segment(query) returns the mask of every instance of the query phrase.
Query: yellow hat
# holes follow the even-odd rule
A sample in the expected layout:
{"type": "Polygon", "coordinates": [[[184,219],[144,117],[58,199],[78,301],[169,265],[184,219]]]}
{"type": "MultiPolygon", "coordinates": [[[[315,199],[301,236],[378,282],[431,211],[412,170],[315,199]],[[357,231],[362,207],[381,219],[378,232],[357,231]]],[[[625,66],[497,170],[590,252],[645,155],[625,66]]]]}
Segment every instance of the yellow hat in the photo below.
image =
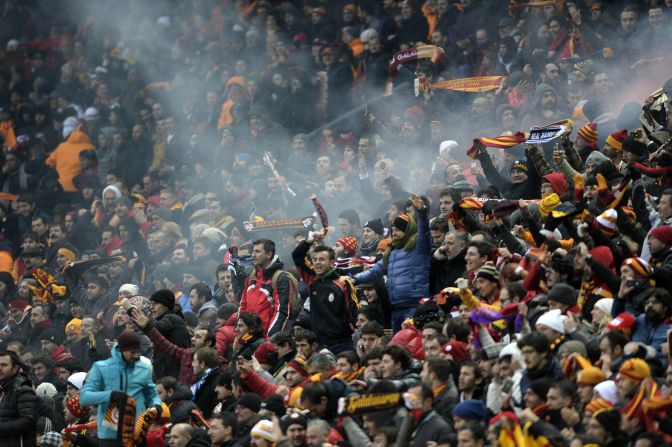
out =
{"type": "Polygon", "coordinates": [[[77,318],[74,318],[66,324],[65,329],[65,333],[68,334],[80,334],[81,332],[82,320],[77,318]]]}
{"type": "Polygon", "coordinates": [[[651,377],[651,371],[649,366],[646,361],[638,358],[631,358],[624,362],[619,370],[619,375],[627,378],[636,382],[640,382],[649,377],[651,377]]]}
{"type": "Polygon", "coordinates": [[[539,206],[540,213],[544,216],[548,216],[554,208],[560,204],[560,199],[556,192],[545,197],[541,202],[539,206]]]}

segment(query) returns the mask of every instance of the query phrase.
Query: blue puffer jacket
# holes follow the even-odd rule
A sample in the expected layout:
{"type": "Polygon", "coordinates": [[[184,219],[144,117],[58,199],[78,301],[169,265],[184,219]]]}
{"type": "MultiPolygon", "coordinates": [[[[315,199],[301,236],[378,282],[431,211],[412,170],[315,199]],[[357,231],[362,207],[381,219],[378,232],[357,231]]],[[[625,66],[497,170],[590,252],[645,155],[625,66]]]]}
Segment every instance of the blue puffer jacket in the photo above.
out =
{"type": "Polygon", "coordinates": [[[667,332],[672,326],[672,324],[664,322],[656,326],[653,325],[646,317],[646,315],[642,314],[637,317],[637,324],[632,336],[632,342],[640,342],[653,347],[656,349],[657,357],[662,363],[662,364],[667,367],[668,361],[666,356],[661,349],[661,345],[667,341],[667,332]]]}
{"type": "Polygon", "coordinates": [[[408,251],[402,248],[392,250],[389,255],[386,273],[382,259],[369,269],[354,276],[357,283],[371,282],[387,273],[387,287],[392,307],[397,308],[411,307],[417,305],[420,298],[429,296],[429,274],[430,268],[431,246],[428,215],[426,210],[415,212],[418,220],[418,231],[415,249],[408,251]]]}
{"type": "Polygon", "coordinates": [[[161,405],[161,401],[157,393],[155,384],[152,379],[152,367],[142,361],[138,361],[133,364],[127,364],[123,359],[122,355],[117,346],[112,349],[112,356],[108,359],[95,362],[92,367],[80,394],[80,401],[82,405],[98,405],[97,419],[99,422],[97,431],[99,439],[112,440],[117,438],[116,428],[104,423],[100,423],[104,418],[111,396],[112,391],[122,391],[136,400],[136,418],[149,407],[161,405]]]}

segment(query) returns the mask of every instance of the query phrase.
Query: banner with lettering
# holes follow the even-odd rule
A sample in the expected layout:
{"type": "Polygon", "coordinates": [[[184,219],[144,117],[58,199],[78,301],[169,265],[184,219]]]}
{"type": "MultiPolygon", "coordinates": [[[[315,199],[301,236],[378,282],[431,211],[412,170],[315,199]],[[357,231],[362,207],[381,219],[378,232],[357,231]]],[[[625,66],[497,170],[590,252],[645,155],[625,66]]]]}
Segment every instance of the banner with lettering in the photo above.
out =
{"type": "Polygon", "coordinates": [[[338,412],[339,416],[349,416],[367,413],[389,409],[395,409],[403,404],[402,393],[387,393],[383,394],[367,394],[340,398],[338,404],[338,412]]]}
{"type": "Polygon", "coordinates": [[[532,144],[539,144],[551,141],[559,137],[566,132],[567,129],[571,129],[573,125],[571,119],[554,122],[541,127],[532,127],[525,143],[532,144]]]}

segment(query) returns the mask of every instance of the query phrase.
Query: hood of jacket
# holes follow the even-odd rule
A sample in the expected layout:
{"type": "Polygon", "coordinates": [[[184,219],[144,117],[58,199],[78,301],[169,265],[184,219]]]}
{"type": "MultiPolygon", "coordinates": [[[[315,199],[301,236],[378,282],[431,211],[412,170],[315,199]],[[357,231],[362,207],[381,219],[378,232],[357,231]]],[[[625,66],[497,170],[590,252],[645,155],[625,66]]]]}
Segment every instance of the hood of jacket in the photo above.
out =
{"type": "Polygon", "coordinates": [[[279,259],[278,255],[275,255],[272,259],[268,267],[264,268],[263,272],[264,278],[268,279],[272,277],[276,270],[282,270],[284,267],[284,263],[279,259]]]}
{"type": "Polygon", "coordinates": [[[178,401],[182,401],[186,400],[191,401],[193,395],[190,389],[184,383],[178,382],[176,386],[173,394],[166,403],[169,404],[178,401]]]}
{"type": "Polygon", "coordinates": [[[92,143],[89,137],[83,131],[79,130],[76,130],[71,133],[67,139],[68,144],[69,143],[76,144],[81,144],[92,145],[92,143]]]}

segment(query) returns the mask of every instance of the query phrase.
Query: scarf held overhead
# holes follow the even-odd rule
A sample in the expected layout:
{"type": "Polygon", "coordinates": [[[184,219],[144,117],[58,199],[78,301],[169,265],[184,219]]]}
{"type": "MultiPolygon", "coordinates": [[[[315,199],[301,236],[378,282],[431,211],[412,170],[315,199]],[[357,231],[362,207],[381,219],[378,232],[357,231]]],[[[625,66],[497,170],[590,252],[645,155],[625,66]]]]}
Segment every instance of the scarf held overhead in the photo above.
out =
{"type": "Polygon", "coordinates": [[[517,132],[516,134],[508,136],[501,136],[490,138],[486,138],[484,137],[473,140],[473,144],[466,154],[473,159],[476,159],[478,147],[479,143],[487,147],[492,147],[504,149],[512,148],[513,147],[524,142],[527,138],[527,134],[523,132],[517,132]]]}

